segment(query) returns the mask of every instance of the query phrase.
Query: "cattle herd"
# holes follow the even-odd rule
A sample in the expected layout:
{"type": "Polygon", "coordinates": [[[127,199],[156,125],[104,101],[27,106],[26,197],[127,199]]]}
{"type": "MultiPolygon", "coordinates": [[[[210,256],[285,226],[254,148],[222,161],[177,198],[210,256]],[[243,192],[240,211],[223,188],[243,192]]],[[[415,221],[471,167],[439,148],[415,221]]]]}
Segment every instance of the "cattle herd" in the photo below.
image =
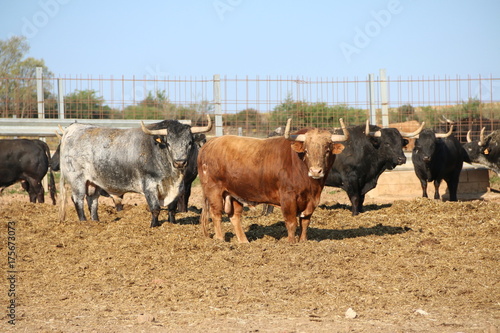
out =
{"type": "Polygon", "coordinates": [[[241,225],[242,206],[262,204],[281,208],[288,234],[288,242],[296,242],[295,234],[299,230],[299,241],[307,241],[307,228],[325,185],[341,188],[348,194],[354,216],[362,212],[365,194],[376,186],[378,178],[382,173],[406,162],[403,149],[411,138],[415,139],[412,156],[415,172],[421,183],[423,196],[427,198],[427,182],[434,182],[435,191],[434,198],[439,199],[439,185],[443,179],[447,183],[451,201],[456,201],[459,176],[464,162],[481,164],[500,174],[500,129],[485,136],[483,128],[479,140],[474,141],[467,134],[467,143],[461,145],[453,134],[453,125],[447,133],[438,133],[430,129],[424,129],[424,122],[416,132],[405,133],[393,128],[382,128],[368,124],[346,127],[340,118],[340,128],[329,131],[315,128],[304,128],[291,133],[291,118],[287,123],[283,134],[261,139],[228,135],[207,139],[205,134],[212,129],[212,121],[207,114],[208,125],[203,127],[192,127],[173,120],[166,120],[146,126],[142,124],[136,128],[120,129],[75,123],[64,129],[57,150],[51,158],[47,144],[40,140],[16,139],[0,140],[0,191],[18,181],[28,193],[31,202],[44,202],[43,178],[48,174],[50,195],[55,206],[56,192],[53,171],[60,171],[60,220],[65,220],[68,187],[79,220],[86,221],[85,200],[92,220],[98,220],[98,198],[102,195],[112,197],[118,210],[122,208],[121,199],[126,192],[142,193],[145,197],[151,213],[151,227],[160,226],[159,216],[162,206],[168,206],[169,222],[175,222],[175,210],[186,211],[192,182],[199,176],[203,195],[203,207],[200,217],[200,224],[205,235],[209,235],[208,224],[211,217],[215,231],[214,238],[222,240],[221,221],[223,212],[227,214],[234,228],[238,242],[249,242],[241,225]]]}

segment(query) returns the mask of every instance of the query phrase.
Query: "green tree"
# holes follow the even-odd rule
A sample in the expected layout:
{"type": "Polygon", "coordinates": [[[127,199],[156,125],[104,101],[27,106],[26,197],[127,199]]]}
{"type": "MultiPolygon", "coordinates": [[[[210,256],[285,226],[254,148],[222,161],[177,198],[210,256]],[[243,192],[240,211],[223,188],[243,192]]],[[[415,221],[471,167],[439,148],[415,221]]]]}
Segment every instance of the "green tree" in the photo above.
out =
{"type": "Polygon", "coordinates": [[[320,102],[314,103],[310,103],[302,101],[295,101],[287,97],[284,102],[276,106],[270,115],[270,121],[276,124],[285,124],[287,119],[291,117],[294,119],[292,123],[295,128],[312,127],[326,128],[333,127],[339,127],[339,118],[343,118],[346,124],[356,124],[363,123],[367,118],[367,110],[356,108],[341,104],[331,106],[326,103],[320,102]]]}
{"type": "MultiPolygon", "coordinates": [[[[26,53],[30,50],[25,37],[18,36],[14,36],[6,40],[0,40],[0,103],[1,113],[3,117],[7,117],[14,116],[22,118],[38,117],[37,105],[36,82],[36,67],[42,67],[43,71],[43,86],[45,99],[51,99],[50,89],[52,88],[49,79],[54,76],[48,69],[43,59],[36,59],[31,57],[25,58],[26,53]]],[[[50,103],[45,106],[46,113],[53,114],[55,107],[55,103],[50,103]]]]}
{"type": "Polygon", "coordinates": [[[415,108],[410,104],[405,104],[397,108],[399,119],[398,121],[405,121],[412,120],[414,116],[415,112],[415,108]]]}
{"type": "Polygon", "coordinates": [[[97,95],[97,92],[93,90],[77,90],[74,92],[65,96],[65,118],[88,119],[109,119],[111,115],[111,109],[108,105],[104,105],[104,101],[103,97],[97,95]]]}
{"type": "Polygon", "coordinates": [[[211,112],[213,108],[208,101],[203,101],[199,103],[194,103],[186,105],[178,105],[171,102],[166,94],[165,90],[157,90],[155,93],[149,91],[147,96],[136,105],[127,106],[124,111],[125,119],[166,119],[191,120],[193,124],[195,124],[201,121],[205,121],[203,115],[211,112]]]}

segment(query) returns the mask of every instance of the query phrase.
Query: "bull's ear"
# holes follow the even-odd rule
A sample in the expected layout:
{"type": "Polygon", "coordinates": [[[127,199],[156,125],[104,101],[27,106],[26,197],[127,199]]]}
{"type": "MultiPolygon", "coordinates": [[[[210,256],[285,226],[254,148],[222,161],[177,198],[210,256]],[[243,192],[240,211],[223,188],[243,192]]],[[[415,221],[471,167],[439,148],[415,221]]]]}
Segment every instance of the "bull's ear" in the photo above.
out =
{"type": "Polygon", "coordinates": [[[300,153],[304,153],[304,143],[300,141],[293,141],[291,145],[292,148],[295,152],[300,153]]]}
{"type": "Polygon", "coordinates": [[[206,136],[207,135],[198,133],[193,135],[194,139],[194,143],[195,142],[197,143],[202,141],[206,139],[206,136]]]}
{"type": "Polygon", "coordinates": [[[339,143],[334,143],[332,144],[332,148],[331,150],[332,154],[339,154],[344,150],[345,146],[343,144],[339,143]]]}
{"type": "Polygon", "coordinates": [[[369,136],[370,143],[374,146],[374,148],[378,149],[380,146],[381,142],[379,137],[369,136]]]}
{"type": "Polygon", "coordinates": [[[165,136],[155,135],[154,134],[153,139],[155,143],[155,144],[159,145],[162,149],[166,147],[166,142],[164,140],[165,136]]]}

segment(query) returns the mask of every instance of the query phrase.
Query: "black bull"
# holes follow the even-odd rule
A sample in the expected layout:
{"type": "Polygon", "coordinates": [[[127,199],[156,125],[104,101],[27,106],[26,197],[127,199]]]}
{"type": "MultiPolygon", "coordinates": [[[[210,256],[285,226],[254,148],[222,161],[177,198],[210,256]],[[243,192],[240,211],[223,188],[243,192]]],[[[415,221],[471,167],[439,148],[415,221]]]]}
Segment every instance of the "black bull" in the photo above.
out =
{"type": "Polygon", "coordinates": [[[92,220],[98,220],[98,198],[103,190],[114,196],[120,196],[128,192],[135,192],[144,194],[152,215],[151,227],[160,225],[158,218],[162,205],[168,205],[178,196],[181,186],[189,154],[195,143],[193,133],[203,133],[211,130],[212,122],[208,116],[209,124],[204,127],[191,127],[174,120],[167,120],[140,128],[124,129],[106,128],[80,124],[73,124],[64,131],[60,149],[61,189],[61,220],[65,219],[65,199],[64,182],[67,181],[71,188],[73,201],[80,220],[86,220],[82,202],[86,197],[92,220]]]}
{"type": "Polygon", "coordinates": [[[49,190],[54,206],[56,202],[56,191],[53,173],[51,169],[50,154],[49,148],[46,143],[40,140],[15,139],[9,140],[0,140],[0,187],[4,188],[20,181],[23,187],[29,194],[30,202],[35,203],[44,203],[44,189],[41,183],[44,176],[49,172],[49,190]]]}
{"type": "Polygon", "coordinates": [[[419,129],[411,133],[405,133],[393,128],[382,128],[373,125],[368,124],[349,127],[350,138],[344,143],[345,147],[344,151],[338,155],[328,176],[325,185],[342,188],[347,194],[350,200],[352,207],[352,215],[357,215],[363,211],[363,205],[366,193],[376,187],[379,176],[386,170],[392,170],[398,165],[404,164],[407,161],[402,148],[409,143],[404,137],[410,138],[418,134],[422,129],[424,124],[421,125],[419,129]]]}
{"type": "Polygon", "coordinates": [[[427,129],[421,132],[415,143],[412,153],[412,159],[414,166],[415,172],[420,181],[423,193],[422,196],[427,198],[427,182],[434,182],[435,192],[434,199],[440,199],[439,186],[443,179],[447,182],[450,197],[450,201],[457,201],[457,192],[460,174],[462,169],[464,157],[466,155],[465,151],[453,134],[452,135],[453,125],[447,134],[437,133],[430,129],[427,129]]]}

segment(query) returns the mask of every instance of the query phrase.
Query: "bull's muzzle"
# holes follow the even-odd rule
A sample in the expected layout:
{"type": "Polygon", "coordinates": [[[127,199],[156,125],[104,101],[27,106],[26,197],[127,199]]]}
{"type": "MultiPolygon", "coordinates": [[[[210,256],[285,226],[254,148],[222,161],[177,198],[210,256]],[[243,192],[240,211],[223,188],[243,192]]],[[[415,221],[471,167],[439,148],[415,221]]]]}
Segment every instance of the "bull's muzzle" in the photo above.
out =
{"type": "Polygon", "coordinates": [[[429,163],[431,161],[431,157],[429,156],[424,156],[423,159],[424,162],[429,163]]]}
{"type": "Polygon", "coordinates": [[[398,165],[401,165],[406,163],[406,157],[404,156],[400,156],[402,157],[398,157],[397,162],[398,165]]]}
{"type": "Polygon", "coordinates": [[[186,167],[187,161],[188,160],[175,160],[173,164],[175,168],[181,169],[186,167]]]}
{"type": "Polygon", "coordinates": [[[310,168],[308,174],[308,176],[314,179],[320,179],[324,177],[324,174],[323,169],[318,167],[319,168],[310,168]]]}

